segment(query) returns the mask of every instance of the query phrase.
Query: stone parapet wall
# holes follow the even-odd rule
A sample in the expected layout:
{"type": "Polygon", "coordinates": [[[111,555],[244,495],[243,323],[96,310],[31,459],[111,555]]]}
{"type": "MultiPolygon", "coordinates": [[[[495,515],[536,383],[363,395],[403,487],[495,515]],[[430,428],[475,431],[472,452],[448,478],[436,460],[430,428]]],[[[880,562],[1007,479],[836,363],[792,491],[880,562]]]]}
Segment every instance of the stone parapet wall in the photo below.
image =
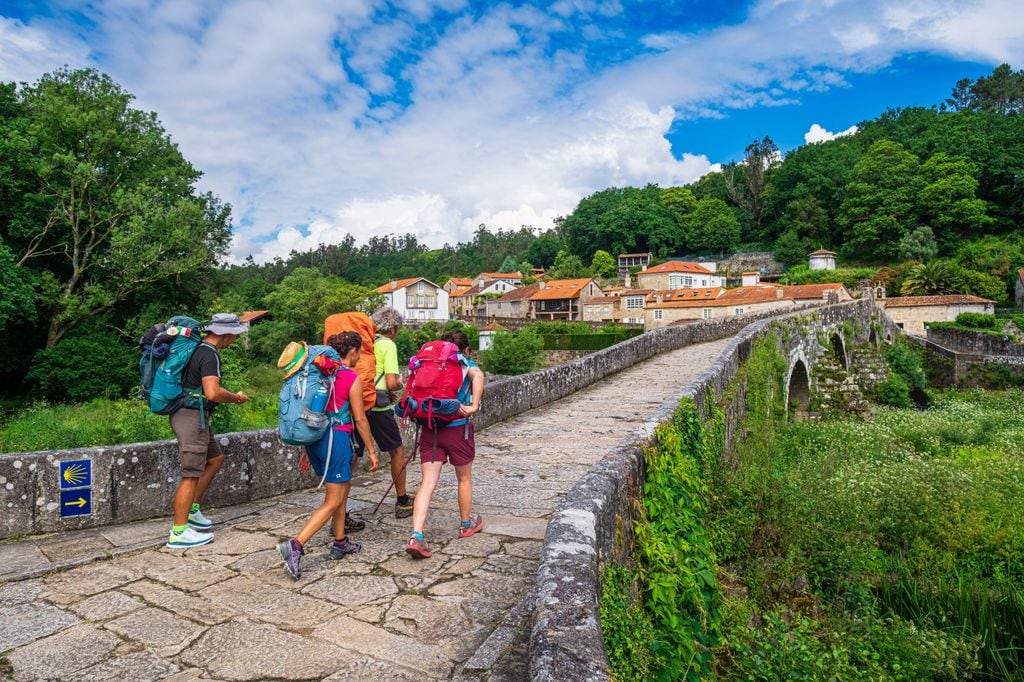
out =
{"type": "Polygon", "coordinates": [[[1024,344],[1016,340],[1013,336],[954,329],[935,328],[929,327],[927,331],[927,339],[940,346],[960,353],[1005,356],[1024,358],[1024,344]]]}
{"type": "MultiPolygon", "coordinates": [[[[704,413],[707,401],[722,395],[752,351],[755,340],[767,334],[777,333],[783,354],[803,359],[830,352],[816,341],[819,333],[833,333],[850,320],[860,329],[855,342],[867,343],[871,330],[893,336],[900,332],[878,309],[873,300],[864,299],[750,323],[740,330],[712,366],[663,405],[641,431],[627,435],[621,446],[593,466],[566,495],[549,522],[536,581],[537,601],[534,612],[530,646],[530,678],[536,681],[609,680],[611,672],[600,625],[600,577],[602,568],[610,562],[621,562],[629,552],[635,500],[639,498],[643,483],[643,448],[655,446],[656,425],[669,419],[681,400],[692,397],[704,413]]],[[[729,454],[745,412],[742,385],[735,399],[725,406],[725,457],[729,454]]]]}
{"type": "MultiPolygon", "coordinates": [[[[173,440],[91,448],[0,454],[0,538],[35,533],[78,529],[156,517],[170,513],[171,499],[178,482],[178,454],[173,440]],[[92,461],[92,515],[61,519],[59,512],[60,499],[58,462],[85,459],[92,461]]],[[[750,317],[706,321],[685,327],[656,330],[560,366],[488,383],[482,408],[475,418],[475,427],[480,429],[564,397],[607,376],[660,353],[696,343],[730,337],[750,322],[750,317]]],[[[297,473],[298,449],[281,444],[274,429],[268,430],[218,435],[226,456],[224,465],[207,494],[204,502],[213,507],[235,504],[308,487],[311,479],[297,473]]],[[[406,429],[407,445],[411,445],[411,429],[406,429]]]]}
{"type": "Polygon", "coordinates": [[[1024,355],[975,353],[959,351],[938,343],[929,334],[929,338],[917,337],[907,337],[925,350],[926,357],[925,367],[930,386],[946,388],[950,387],[999,389],[1024,386],[1024,355]]]}

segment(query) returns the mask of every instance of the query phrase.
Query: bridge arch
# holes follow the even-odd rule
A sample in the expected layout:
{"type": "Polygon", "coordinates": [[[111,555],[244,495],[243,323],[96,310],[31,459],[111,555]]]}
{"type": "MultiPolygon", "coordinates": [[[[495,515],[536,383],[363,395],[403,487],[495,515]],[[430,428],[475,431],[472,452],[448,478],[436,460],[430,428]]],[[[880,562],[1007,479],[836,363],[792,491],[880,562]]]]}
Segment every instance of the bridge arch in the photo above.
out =
{"type": "Polygon", "coordinates": [[[876,330],[873,326],[870,332],[868,341],[870,345],[876,348],[880,345],[879,342],[879,337],[876,330]]]}
{"type": "Polygon", "coordinates": [[[849,370],[849,359],[846,350],[845,342],[842,336],[839,332],[834,332],[831,334],[830,341],[831,349],[844,370],[849,370]]]}
{"type": "Polygon", "coordinates": [[[807,361],[802,352],[798,354],[791,363],[786,382],[786,412],[796,420],[805,420],[810,414],[810,381],[807,361]]]}

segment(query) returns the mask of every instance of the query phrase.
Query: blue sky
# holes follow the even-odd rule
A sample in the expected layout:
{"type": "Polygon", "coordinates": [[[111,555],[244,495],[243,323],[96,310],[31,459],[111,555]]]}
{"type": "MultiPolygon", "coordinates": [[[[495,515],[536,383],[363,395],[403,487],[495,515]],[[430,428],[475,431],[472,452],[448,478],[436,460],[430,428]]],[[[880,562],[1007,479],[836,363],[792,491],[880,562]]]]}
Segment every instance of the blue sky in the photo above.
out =
{"type": "Polygon", "coordinates": [[[958,78],[982,76],[1004,60],[1019,69],[1024,61],[1024,10],[1019,0],[756,0],[745,2],[590,0],[475,2],[464,0],[338,0],[320,3],[265,0],[37,0],[0,4],[0,80],[30,81],[61,64],[98,67],[137,95],[139,106],[156,111],[189,160],[206,173],[201,185],[233,204],[236,228],[232,257],[266,259],[354,234],[360,242],[373,235],[414,232],[432,246],[467,238],[480,222],[495,227],[548,226],[588,193],[613,185],[684,184],[741,155],[749,140],[768,134],[785,150],[845,132],[888,107],[940,103],[958,78]]]}

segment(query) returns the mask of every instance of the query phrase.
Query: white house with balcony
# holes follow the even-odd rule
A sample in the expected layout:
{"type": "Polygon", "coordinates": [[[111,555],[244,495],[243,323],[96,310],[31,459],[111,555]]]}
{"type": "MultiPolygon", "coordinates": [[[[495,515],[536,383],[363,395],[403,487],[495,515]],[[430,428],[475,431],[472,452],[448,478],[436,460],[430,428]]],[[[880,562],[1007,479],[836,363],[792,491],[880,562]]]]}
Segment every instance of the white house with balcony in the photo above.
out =
{"type": "Polygon", "coordinates": [[[389,281],[375,290],[384,295],[386,305],[395,308],[407,321],[443,321],[448,319],[449,307],[449,292],[423,277],[389,281]]]}

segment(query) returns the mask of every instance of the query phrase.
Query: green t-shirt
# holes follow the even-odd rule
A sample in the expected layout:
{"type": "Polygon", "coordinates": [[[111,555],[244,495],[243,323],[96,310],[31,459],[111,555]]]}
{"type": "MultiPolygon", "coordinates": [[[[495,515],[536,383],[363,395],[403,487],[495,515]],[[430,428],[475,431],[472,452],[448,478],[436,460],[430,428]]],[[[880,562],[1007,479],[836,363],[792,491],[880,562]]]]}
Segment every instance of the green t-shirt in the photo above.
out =
{"type": "MultiPolygon", "coordinates": [[[[374,350],[376,366],[376,374],[379,378],[375,387],[380,390],[387,390],[386,374],[400,375],[397,348],[393,340],[386,337],[377,336],[374,343],[374,350]]],[[[387,411],[391,406],[382,408],[371,408],[375,411],[387,411]]]]}

